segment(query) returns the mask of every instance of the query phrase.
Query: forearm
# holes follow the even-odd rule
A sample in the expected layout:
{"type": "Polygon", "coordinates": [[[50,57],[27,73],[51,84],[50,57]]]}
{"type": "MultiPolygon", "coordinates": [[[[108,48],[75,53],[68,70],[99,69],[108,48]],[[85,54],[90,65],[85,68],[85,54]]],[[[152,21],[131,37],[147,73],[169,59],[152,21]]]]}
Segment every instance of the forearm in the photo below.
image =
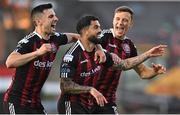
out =
{"type": "Polygon", "coordinates": [[[77,41],[79,39],[79,35],[74,33],[65,33],[68,39],[68,43],[71,43],[77,41]]]}
{"type": "Polygon", "coordinates": [[[20,55],[22,54],[16,52],[12,52],[9,56],[6,61],[6,66],[9,68],[15,68],[23,65],[38,57],[38,53],[39,52],[35,51],[30,53],[24,54],[20,55]]]}
{"type": "Polygon", "coordinates": [[[96,50],[100,50],[104,51],[104,50],[100,44],[98,44],[94,47],[96,47],[96,50]]]}
{"type": "Polygon", "coordinates": [[[129,58],[124,60],[120,60],[118,64],[116,65],[114,65],[114,66],[119,68],[123,70],[127,70],[131,69],[136,66],[148,59],[148,57],[149,57],[147,53],[144,53],[140,55],[135,57],[129,58]]]}
{"type": "Polygon", "coordinates": [[[69,78],[61,78],[61,90],[65,93],[77,94],[84,93],[89,93],[92,87],[88,86],[82,86],[74,82],[69,78]]]}

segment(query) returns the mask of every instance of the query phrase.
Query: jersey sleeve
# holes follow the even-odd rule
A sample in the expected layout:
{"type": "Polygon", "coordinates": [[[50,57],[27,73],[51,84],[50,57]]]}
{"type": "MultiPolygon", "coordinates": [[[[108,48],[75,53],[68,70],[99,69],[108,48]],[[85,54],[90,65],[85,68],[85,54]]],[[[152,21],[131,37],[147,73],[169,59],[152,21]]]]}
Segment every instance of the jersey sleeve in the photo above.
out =
{"type": "Polygon", "coordinates": [[[106,62],[102,64],[104,65],[102,66],[109,67],[113,66],[114,62],[113,63],[112,56],[109,54],[111,53],[105,52],[106,58],[106,62]]]}
{"type": "Polygon", "coordinates": [[[101,38],[100,39],[100,43],[103,48],[106,48],[106,42],[107,44],[106,40],[107,42],[106,35],[102,34],[101,38]]]}
{"type": "Polygon", "coordinates": [[[63,45],[67,44],[68,40],[67,35],[63,33],[55,33],[54,37],[58,38],[56,39],[56,43],[57,42],[59,46],[62,45],[63,45]]]}
{"type": "Polygon", "coordinates": [[[72,77],[75,73],[76,69],[75,65],[77,64],[75,64],[76,60],[75,57],[73,55],[65,54],[65,57],[64,55],[63,60],[60,67],[60,77],[67,78],[72,78],[72,77]]]}
{"type": "Polygon", "coordinates": [[[22,54],[29,53],[31,48],[31,43],[30,39],[24,38],[23,39],[19,41],[17,46],[16,47],[14,51],[19,53],[22,54]]]}
{"type": "Polygon", "coordinates": [[[106,29],[102,31],[101,34],[100,43],[103,48],[106,48],[109,42],[109,40],[113,38],[113,35],[111,31],[112,30],[106,29]]]}

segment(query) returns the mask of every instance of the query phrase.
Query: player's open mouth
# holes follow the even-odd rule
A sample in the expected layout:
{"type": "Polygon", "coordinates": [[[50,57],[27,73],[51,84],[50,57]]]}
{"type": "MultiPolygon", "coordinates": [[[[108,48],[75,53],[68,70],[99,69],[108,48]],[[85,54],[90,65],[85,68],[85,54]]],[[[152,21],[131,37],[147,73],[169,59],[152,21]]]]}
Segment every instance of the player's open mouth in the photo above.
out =
{"type": "Polygon", "coordinates": [[[121,33],[123,32],[125,28],[123,27],[116,27],[116,30],[121,33]]]}
{"type": "Polygon", "coordinates": [[[55,30],[56,25],[52,24],[51,27],[51,28],[55,30]]]}

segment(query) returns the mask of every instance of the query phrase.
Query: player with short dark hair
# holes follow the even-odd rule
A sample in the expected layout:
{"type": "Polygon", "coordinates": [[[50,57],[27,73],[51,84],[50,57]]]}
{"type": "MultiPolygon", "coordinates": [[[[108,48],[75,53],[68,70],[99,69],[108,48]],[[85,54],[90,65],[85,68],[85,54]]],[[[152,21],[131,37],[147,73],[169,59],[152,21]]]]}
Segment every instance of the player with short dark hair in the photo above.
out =
{"type": "Polygon", "coordinates": [[[54,11],[51,4],[42,4],[32,9],[31,15],[35,28],[33,32],[29,34],[19,41],[17,46],[15,50],[9,55],[6,61],[6,66],[9,68],[16,68],[15,75],[13,76],[11,84],[5,94],[4,99],[3,105],[5,113],[10,114],[46,114],[40,98],[40,92],[48,76],[53,63],[53,61],[60,45],[66,44],[79,38],[78,34],[69,33],[63,34],[65,33],[57,33],[55,28],[58,20],[54,11]]]}
{"type": "Polygon", "coordinates": [[[107,103],[106,100],[103,95],[94,88],[95,83],[93,82],[97,81],[97,77],[100,72],[101,68],[102,65],[109,67],[109,66],[113,65],[113,62],[111,57],[110,54],[106,53],[107,60],[104,64],[99,64],[99,62],[98,61],[94,61],[95,49],[96,42],[93,42],[98,40],[98,35],[100,35],[101,30],[99,22],[97,17],[92,16],[85,16],[78,21],[77,26],[77,30],[81,37],[80,38],[66,53],[63,58],[63,61],[61,65],[60,75],[61,79],[61,99],[59,100],[58,109],[59,113],[63,114],[65,113],[69,114],[70,113],[74,114],[77,113],[83,113],[81,114],[91,113],[90,109],[92,109],[90,105],[96,101],[100,105],[104,105],[104,103],[107,103]]]}

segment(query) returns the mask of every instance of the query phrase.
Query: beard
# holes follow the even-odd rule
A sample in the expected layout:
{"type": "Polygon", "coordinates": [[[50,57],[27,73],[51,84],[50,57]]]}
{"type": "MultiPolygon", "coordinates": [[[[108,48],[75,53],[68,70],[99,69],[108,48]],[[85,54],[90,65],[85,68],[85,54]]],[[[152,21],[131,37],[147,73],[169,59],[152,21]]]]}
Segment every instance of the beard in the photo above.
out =
{"type": "Polygon", "coordinates": [[[96,44],[100,44],[100,39],[94,36],[91,36],[91,38],[90,36],[88,40],[93,43],[96,44]]]}

